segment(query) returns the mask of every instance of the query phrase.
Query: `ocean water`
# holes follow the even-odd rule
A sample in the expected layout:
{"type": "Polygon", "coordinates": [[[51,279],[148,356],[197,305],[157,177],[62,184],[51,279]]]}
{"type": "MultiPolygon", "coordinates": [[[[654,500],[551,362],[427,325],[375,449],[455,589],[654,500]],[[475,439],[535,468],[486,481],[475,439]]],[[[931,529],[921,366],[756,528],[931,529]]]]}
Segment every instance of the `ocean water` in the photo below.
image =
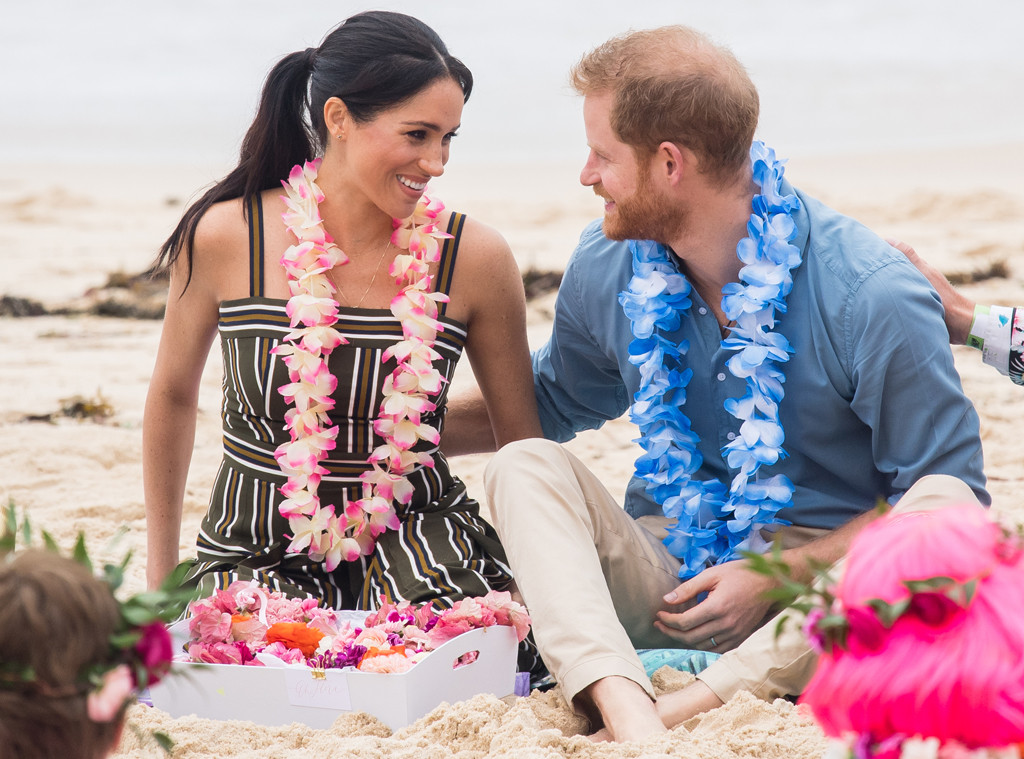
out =
{"type": "Polygon", "coordinates": [[[748,67],[762,95],[760,136],[788,156],[1020,142],[1024,135],[1024,4],[1017,0],[777,0],[661,0],[518,0],[448,0],[382,3],[264,0],[176,0],[160,3],[135,0],[0,0],[0,164],[44,158],[75,163],[112,162],[229,164],[250,121],[264,74],[282,54],[316,44],[331,27],[352,13],[374,6],[413,13],[431,24],[474,72],[477,84],[452,153],[462,164],[578,162],[585,152],[579,100],[566,86],[566,70],[583,52],[617,32],[672,23],[687,23],[731,47],[748,67]]]}

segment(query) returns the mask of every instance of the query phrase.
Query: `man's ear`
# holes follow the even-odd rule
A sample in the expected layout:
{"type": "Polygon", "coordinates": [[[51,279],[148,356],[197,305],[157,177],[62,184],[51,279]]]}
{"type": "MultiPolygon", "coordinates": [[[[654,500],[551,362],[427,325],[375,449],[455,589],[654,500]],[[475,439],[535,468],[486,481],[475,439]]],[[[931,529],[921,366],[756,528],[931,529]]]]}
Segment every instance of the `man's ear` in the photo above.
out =
{"type": "Polygon", "coordinates": [[[696,156],[688,148],[682,147],[671,141],[664,141],[657,147],[653,161],[654,171],[661,175],[670,186],[677,186],[696,169],[696,156]]]}
{"type": "Polygon", "coordinates": [[[337,139],[344,140],[347,136],[353,123],[351,115],[345,103],[339,97],[331,97],[324,103],[323,114],[325,123],[331,139],[337,139]]]}

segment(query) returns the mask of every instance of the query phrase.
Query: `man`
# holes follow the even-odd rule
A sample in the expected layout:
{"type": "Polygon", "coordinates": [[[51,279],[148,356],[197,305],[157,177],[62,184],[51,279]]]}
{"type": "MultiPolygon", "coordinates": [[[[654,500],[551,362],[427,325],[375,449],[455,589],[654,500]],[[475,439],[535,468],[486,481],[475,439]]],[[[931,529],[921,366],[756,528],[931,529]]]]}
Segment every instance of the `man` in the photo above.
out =
{"type": "MultiPolygon", "coordinates": [[[[938,300],[909,262],[869,231],[790,187],[770,151],[751,146],[758,115],[757,90],[732,54],[683,26],[615,37],[589,54],[573,70],[573,85],[581,95],[590,154],[580,179],[605,200],[603,222],[586,228],[560,288],[551,341],[534,355],[535,387],[546,440],[515,442],[496,453],[484,478],[495,521],[534,624],[537,645],[568,700],[589,715],[616,741],[642,738],[726,700],[743,687],[764,698],[800,692],[815,661],[798,634],[776,644],[764,624],[771,609],[761,595],[771,584],[734,559],[742,548],[759,548],[763,526],[792,522],[774,535],[797,577],[809,578],[812,564],[839,560],[852,537],[875,516],[878,498],[896,501],[917,480],[931,474],[962,498],[986,500],[977,414],[964,396],[952,363],[938,300]],[[621,415],[631,405],[644,449],[623,510],[585,466],[555,443],[621,415]],[[699,648],[724,654],[693,687],[656,702],[635,647],[699,648]]],[[[470,409],[451,413],[450,443],[466,452],[470,409]]],[[[935,478],[926,478],[922,496],[926,501],[935,478]]]]}

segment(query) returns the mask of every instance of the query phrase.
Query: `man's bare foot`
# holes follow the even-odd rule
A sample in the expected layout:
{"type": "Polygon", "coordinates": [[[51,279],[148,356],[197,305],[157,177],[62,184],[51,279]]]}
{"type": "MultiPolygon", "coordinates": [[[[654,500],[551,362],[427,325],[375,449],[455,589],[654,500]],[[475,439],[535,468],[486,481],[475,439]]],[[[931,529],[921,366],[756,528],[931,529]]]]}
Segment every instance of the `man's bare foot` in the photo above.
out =
{"type": "Polygon", "coordinates": [[[656,704],[657,711],[665,727],[671,728],[697,715],[711,710],[723,705],[722,701],[705,683],[698,679],[686,687],[674,692],[665,694],[659,697],[656,704]]]}
{"type": "Polygon", "coordinates": [[[582,691],[577,698],[594,705],[605,726],[591,736],[591,740],[623,742],[642,740],[667,731],[652,699],[639,684],[625,677],[611,676],[597,681],[582,691]]]}

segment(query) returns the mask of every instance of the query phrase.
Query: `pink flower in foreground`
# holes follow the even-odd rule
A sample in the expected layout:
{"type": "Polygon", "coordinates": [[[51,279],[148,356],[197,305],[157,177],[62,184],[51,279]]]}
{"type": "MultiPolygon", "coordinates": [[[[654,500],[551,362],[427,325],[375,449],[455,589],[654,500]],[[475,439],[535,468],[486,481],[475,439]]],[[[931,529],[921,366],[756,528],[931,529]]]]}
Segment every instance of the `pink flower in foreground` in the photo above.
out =
{"type": "Polygon", "coordinates": [[[402,654],[392,654],[394,655],[376,656],[365,659],[357,666],[360,671],[384,674],[393,674],[405,672],[414,666],[415,663],[402,654]]]}
{"type": "Polygon", "coordinates": [[[268,625],[264,624],[257,616],[249,615],[236,615],[233,620],[231,636],[233,642],[244,642],[252,646],[259,644],[265,635],[268,625]]]}
{"type": "Polygon", "coordinates": [[[292,497],[285,499],[279,506],[279,511],[281,515],[288,519],[299,516],[311,517],[320,507],[319,498],[305,489],[300,489],[293,494],[292,497]]]}
{"type": "Polygon", "coordinates": [[[396,446],[403,449],[409,449],[413,447],[422,439],[435,445],[439,443],[440,435],[436,429],[426,424],[420,424],[408,419],[395,421],[385,417],[375,420],[373,426],[378,435],[393,441],[396,446]]]}
{"type": "Polygon", "coordinates": [[[311,268],[315,266],[320,254],[315,241],[305,241],[289,247],[282,256],[280,262],[287,273],[292,277],[299,278],[311,268]]]}
{"type": "Polygon", "coordinates": [[[406,254],[397,255],[389,268],[389,273],[396,281],[401,286],[407,285],[416,280],[426,276],[429,271],[429,264],[412,255],[406,254]]]}
{"type": "Polygon", "coordinates": [[[192,616],[189,622],[190,634],[193,640],[205,643],[212,642],[222,642],[228,639],[231,630],[232,618],[231,614],[217,609],[205,603],[192,603],[191,609],[192,616]]]}
{"type": "Polygon", "coordinates": [[[305,658],[301,650],[297,648],[290,648],[280,641],[277,641],[266,646],[263,650],[263,652],[274,656],[289,664],[301,664],[305,662],[305,658]]]}
{"type": "Polygon", "coordinates": [[[943,592],[937,591],[933,592],[916,592],[911,598],[907,614],[915,616],[927,625],[933,627],[941,627],[947,624],[962,611],[963,607],[943,592]]]}
{"type": "Polygon", "coordinates": [[[292,329],[300,324],[308,327],[317,326],[322,326],[329,323],[333,324],[337,317],[338,302],[332,298],[315,297],[311,294],[302,293],[291,297],[287,302],[286,311],[291,321],[292,329]]]}
{"type": "Polygon", "coordinates": [[[144,688],[157,684],[169,671],[174,654],[172,638],[162,622],[157,621],[144,626],[141,630],[141,636],[135,647],[144,672],[132,672],[133,677],[138,675],[144,677],[146,681],[134,683],[136,687],[144,688]]]}
{"type": "Polygon", "coordinates": [[[318,353],[314,353],[303,350],[300,346],[296,346],[289,343],[282,343],[271,349],[272,354],[281,358],[289,370],[289,376],[292,381],[298,381],[302,374],[315,371],[316,367],[321,363],[322,359],[318,353]]]}
{"type": "Polygon", "coordinates": [[[328,408],[332,408],[334,403],[331,397],[337,386],[337,379],[329,370],[325,362],[321,361],[311,370],[305,370],[299,374],[298,380],[280,387],[279,392],[285,400],[292,402],[299,411],[306,411],[312,404],[321,404],[328,408]]]}
{"type": "Polygon", "coordinates": [[[368,507],[366,523],[371,538],[375,538],[387,530],[396,530],[401,527],[401,523],[394,509],[390,503],[378,498],[373,498],[368,507]]]}
{"type": "Polygon", "coordinates": [[[296,516],[289,519],[289,526],[292,532],[292,540],[287,549],[288,553],[298,553],[308,548],[311,556],[322,555],[328,549],[323,540],[323,535],[328,529],[331,516],[329,509],[321,508],[310,517],[296,516]]]}
{"type": "Polygon", "coordinates": [[[393,299],[390,306],[392,313],[401,321],[405,338],[418,338],[425,341],[433,341],[436,337],[437,332],[443,331],[443,326],[437,319],[437,302],[447,301],[447,297],[443,293],[433,292],[428,293],[410,288],[405,290],[393,299]]]}
{"type": "Polygon", "coordinates": [[[235,603],[238,610],[253,613],[258,611],[265,606],[268,595],[268,591],[255,580],[237,580],[227,587],[226,592],[232,595],[235,599],[235,603]]]}
{"type": "Polygon", "coordinates": [[[518,641],[522,641],[527,637],[532,621],[525,607],[512,599],[511,592],[491,590],[483,598],[478,599],[480,604],[493,612],[495,624],[512,626],[516,630],[518,641]]]}
{"type": "Polygon", "coordinates": [[[885,644],[887,635],[886,630],[875,611],[869,607],[849,607],[846,612],[849,627],[848,636],[851,652],[857,652],[854,644],[862,651],[873,652],[879,650],[885,644]]]}
{"type": "Polygon", "coordinates": [[[253,654],[245,642],[231,643],[210,643],[192,642],[187,645],[186,649],[191,661],[213,664],[246,664],[253,660],[253,654]]]}
{"type": "Polygon", "coordinates": [[[428,453],[402,449],[388,442],[374,450],[368,460],[373,463],[387,462],[388,468],[397,473],[410,473],[419,466],[433,467],[434,463],[432,456],[428,453]]]}
{"type": "Polygon", "coordinates": [[[369,648],[384,648],[388,646],[388,634],[377,627],[365,629],[354,638],[354,642],[369,648]]]}
{"type": "MultiPolygon", "coordinates": [[[[317,438],[310,437],[283,444],[276,450],[274,456],[279,465],[287,475],[298,474],[308,477],[315,475],[323,476],[328,471],[319,463],[322,456],[322,451],[317,438]]],[[[333,443],[330,447],[334,447],[333,443]]]]}
{"type": "Polygon", "coordinates": [[[436,410],[436,405],[414,392],[415,387],[411,387],[406,390],[396,387],[396,382],[401,383],[403,378],[401,373],[393,373],[387,376],[383,385],[383,392],[385,399],[381,407],[381,414],[393,417],[406,417],[418,420],[420,414],[436,410]]]}
{"type": "Polygon", "coordinates": [[[90,720],[97,723],[108,723],[115,719],[119,712],[133,692],[133,678],[129,667],[124,663],[104,673],[101,686],[87,695],[87,710],[90,720]]]}
{"type": "Polygon", "coordinates": [[[363,547],[356,539],[346,536],[340,521],[335,519],[329,534],[328,544],[325,550],[324,560],[327,571],[333,571],[343,561],[349,562],[358,559],[363,553],[363,547]]]}
{"type": "Polygon", "coordinates": [[[818,625],[826,615],[825,610],[820,608],[813,608],[807,614],[802,626],[802,631],[810,646],[816,653],[821,654],[825,652],[825,639],[818,627],[818,625]]]}
{"type": "Polygon", "coordinates": [[[294,329],[285,336],[285,341],[296,342],[302,350],[317,354],[329,352],[338,346],[347,342],[334,327],[326,326],[313,326],[294,329]]]}
{"type": "Polygon", "coordinates": [[[359,476],[361,481],[375,490],[379,496],[390,501],[395,501],[404,505],[410,502],[415,489],[406,477],[386,471],[375,464],[371,469],[359,476]]]}

